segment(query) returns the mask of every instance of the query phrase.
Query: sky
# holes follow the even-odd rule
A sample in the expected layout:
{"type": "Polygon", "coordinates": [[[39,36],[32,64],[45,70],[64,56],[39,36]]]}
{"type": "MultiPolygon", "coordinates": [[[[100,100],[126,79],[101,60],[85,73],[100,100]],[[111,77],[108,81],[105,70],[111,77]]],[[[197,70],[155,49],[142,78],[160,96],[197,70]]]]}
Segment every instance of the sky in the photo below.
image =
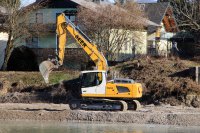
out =
{"type": "MultiPolygon", "coordinates": [[[[30,4],[36,1],[34,0],[20,0],[22,1],[22,5],[25,6],[30,4]]],[[[156,2],[158,0],[138,0],[136,1],[143,2],[156,2]]]]}
{"type": "Polygon", "coordinates": [[[22,1],[22,5],[25,6],[30,4],[36,1],[34,0],[20,0],[22,1]]]}
{"type": "Polygon", "coordinates": [[[149,2],[147,3],[153,2],[157,2],[157,0],[136,0],[139,2],[147,2],[145,3],[149,2]]]}

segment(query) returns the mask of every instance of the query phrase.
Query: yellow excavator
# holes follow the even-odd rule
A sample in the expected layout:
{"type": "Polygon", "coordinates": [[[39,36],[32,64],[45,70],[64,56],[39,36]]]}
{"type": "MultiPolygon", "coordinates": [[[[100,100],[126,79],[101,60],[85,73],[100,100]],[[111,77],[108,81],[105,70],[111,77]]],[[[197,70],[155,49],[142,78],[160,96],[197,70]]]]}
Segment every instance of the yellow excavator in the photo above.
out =
{"type": "Polygon", "coordinates": [[[46,83],[48,83],[49,74],[53,69],[57,68],[63,64],[64,58],[67,31],[74,37],[77,42],[83,49],[95,64],[96,66],[96,70],[86,71],[82,71],[80,76],[81,84],[80,93],[81,91],[81,99],[75,99],[70,101],[69,105],[71,109],[97,110],[119,110],[124,111],[128,109],[131,110],[136,110],[140,107],[140,103],[135,99],[141,98],[143,89],[141,84],[135,82],[131,79],[126,79],[120,78],[108,81],[107,80],[107,72],[108,68],[107,61],[103,54],[98,50],[96,45],[94,45],[90,39],[76,26],[66,17],[64,12],[57,17],[57,27],[56,31],[57,35],[57,58],[52,60],[43,61],[39,67],[41,73],[44,78],[46,83]]]}

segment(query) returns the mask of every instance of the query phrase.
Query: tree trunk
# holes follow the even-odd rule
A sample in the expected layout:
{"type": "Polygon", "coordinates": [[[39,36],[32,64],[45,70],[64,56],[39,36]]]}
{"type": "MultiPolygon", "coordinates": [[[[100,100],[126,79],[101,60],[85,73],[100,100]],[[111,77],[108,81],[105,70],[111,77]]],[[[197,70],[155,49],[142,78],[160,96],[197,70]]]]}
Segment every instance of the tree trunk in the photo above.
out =
{"type": "Polygon", "coordinates": [[[12,36],[11,35],[13,34],[10,34],[8,38],[7,47],[6,45],[5,55],[4,62],[2,68],[2,70],[5,70],[3,71],[7,70],[8,61],[9,61],[13,48],[13,42],[11,38],[12,36]]]}

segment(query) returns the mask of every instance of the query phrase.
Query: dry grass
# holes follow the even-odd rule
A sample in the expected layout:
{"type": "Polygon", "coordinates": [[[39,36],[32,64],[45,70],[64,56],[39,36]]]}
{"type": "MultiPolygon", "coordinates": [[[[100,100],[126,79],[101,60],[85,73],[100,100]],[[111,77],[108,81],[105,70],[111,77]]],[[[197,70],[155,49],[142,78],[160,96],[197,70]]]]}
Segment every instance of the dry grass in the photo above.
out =
{"type": "Polygon", "coordinates": [[[187,94],[191,92],[200,93],[200,85],[197,85],[194,80],[194,74],[188,69],[190,68],[199,65],[198,63],[190,61],[177,59],[170,59],[172,60],[164,59],[152,59],[151,61],[144,59],[143,58],[140,62],[140,66],[137,65],[138,61],[131,61],[123,63],[118,65],[113,68],[114,69],[118,70],[124,77],[128,77],[137,80],[145,85],[146,89],[146,93],[144,95],[145,102],[152,102],[159,101],[172,102],[170,101],[166,101],[166,99],[174,101],[174,97],[177,101],[185,102],[185,98],[187,94]]]}

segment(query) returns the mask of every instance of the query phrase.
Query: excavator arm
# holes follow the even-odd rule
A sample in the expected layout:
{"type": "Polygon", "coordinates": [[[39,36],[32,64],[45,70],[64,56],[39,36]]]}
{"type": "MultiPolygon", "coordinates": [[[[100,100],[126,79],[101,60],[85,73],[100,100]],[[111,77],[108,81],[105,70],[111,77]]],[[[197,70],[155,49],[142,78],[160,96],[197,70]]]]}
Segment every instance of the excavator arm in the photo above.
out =
{"type": "Polygon", "coordinates": [[[56,31],[57,37],[57,49],[56,47],[57,58],[52,60],[47,61],[43,61],[40,65],[39,68],[42,75],[45,80],[46,83],[48,83],[48,78],[50,73],[53,69],[57,68],[62,65],[63,65],[64,60],[65,48],[67,39],[67,30],[71,35],[77,42],[81,47],[87,54],[94,63],[95,63],[97,70],[102,70],[107,71],[108,69],[107,61],[103,54],[100,52],[98,50],[96,45],[92,43],[90,39],[76,26],[66,17],[64,13],[61,13],[57,18],[57,27],[56,31]]]}

